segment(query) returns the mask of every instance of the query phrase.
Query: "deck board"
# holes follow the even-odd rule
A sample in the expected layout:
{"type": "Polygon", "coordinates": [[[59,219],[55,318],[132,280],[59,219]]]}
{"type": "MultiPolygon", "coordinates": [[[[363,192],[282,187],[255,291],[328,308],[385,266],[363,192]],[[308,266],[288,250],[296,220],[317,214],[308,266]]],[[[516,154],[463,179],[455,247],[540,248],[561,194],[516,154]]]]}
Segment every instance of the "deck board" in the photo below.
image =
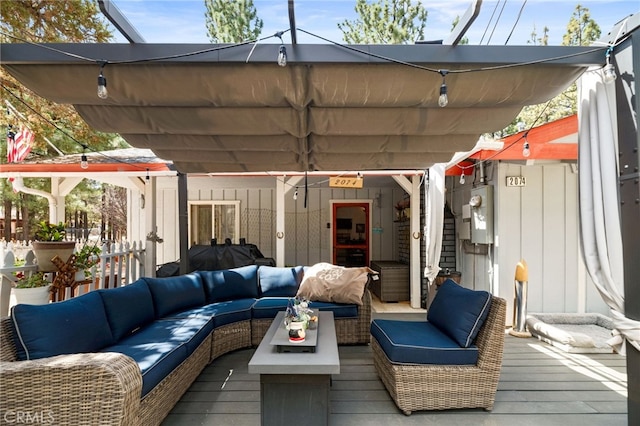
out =
{"type": "MultiPolygon", "coordinates": [[[[405,416],[396,407],[375,373],[370,346],[340,346],[341,374],[333,376],[330,424],[338,426],[386,425],[423,425],[427,424],[452,425],[483,424],[513,426],[572,426],[627,425],[627,382],[625,358],[615,354],[569,354],[535,339],[522,339],[507,335],[501,376],[493,412],[487,412],[481,409],[414,412],[411,416],[405,416]]],[[[207,367],[163,422],[163,426],[183,425],[213,425],[256,426],[260,424],[260,387],[258,375],[248,374],[247,365],[254,349],[244,349],[222,356],[207,367]]]]}

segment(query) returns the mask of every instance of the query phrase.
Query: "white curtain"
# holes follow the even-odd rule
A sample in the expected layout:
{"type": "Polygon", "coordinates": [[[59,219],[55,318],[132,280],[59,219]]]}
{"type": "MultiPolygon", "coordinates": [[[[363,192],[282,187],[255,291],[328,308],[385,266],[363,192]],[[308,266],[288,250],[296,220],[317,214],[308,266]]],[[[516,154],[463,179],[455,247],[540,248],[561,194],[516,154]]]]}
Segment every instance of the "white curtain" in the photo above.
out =
{"type": "Polygon", "coordinates": [[[425,238],[426,258],[424,275],[429,281],[429,286],[434,285],[434,281],[440,270],[439,264],[442,245],[442,238],[444,215],[445,164],[436,164],[429,169],[425,192],[425,238]]]}
{"type": "Polygon", "coordinates": [[[610,308],[614,323],[613,337],[609,342],[616,351],[624,354],[625,338],[640,351],[640,323],[624,316],[623,250],[620,219],[617,181],[618,175],[617,150],[615,107],[614,84],[604,84],[601,70],[592,70],[583,74],[579,81],[580,94],[578,111],[579,125],[579,195],[581,240],[584,259],[589,273],[603,299],[610,308]]]}

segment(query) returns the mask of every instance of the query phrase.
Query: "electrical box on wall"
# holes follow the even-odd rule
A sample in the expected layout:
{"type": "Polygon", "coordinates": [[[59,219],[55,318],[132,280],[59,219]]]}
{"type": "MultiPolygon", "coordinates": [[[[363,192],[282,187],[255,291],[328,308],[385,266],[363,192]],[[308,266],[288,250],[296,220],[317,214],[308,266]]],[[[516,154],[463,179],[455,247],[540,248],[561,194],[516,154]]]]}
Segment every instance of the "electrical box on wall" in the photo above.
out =
{"type": "Polygon", "coordinates": [[[493,186],[486,185],[478,187],[472,189],[469,204],[471,208],[471,242],[475,244],[493,244],[493,186]]]}
{"type": "Polygon", "coordinates": [[[461,240],[471,240],[471,210],[469,204],[462,205],[462,219],[458,227],[458,238],[461,240]]]}

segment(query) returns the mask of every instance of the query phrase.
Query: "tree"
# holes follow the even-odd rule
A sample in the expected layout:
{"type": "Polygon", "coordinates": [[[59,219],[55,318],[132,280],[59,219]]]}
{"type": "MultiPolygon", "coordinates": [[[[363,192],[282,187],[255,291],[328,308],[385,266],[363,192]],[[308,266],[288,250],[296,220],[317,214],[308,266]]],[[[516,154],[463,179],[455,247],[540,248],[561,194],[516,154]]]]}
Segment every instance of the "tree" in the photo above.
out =
{"type": "Polygon", "coordinates": [[[427,18],[427,12],[422,3],[409,0],[376,0],[369,3],[365,0],[357,0],[355,10],[359,16],[356,20],[350,21],[346,20],[337,24],[339,29],[343,32],[343,41],[352,44],[405,44],[424,39],[424,30],[427,18]]]}
{"type": "MultiPolygon", "coordinates": [[[[520,127],[529,128],[560,119],[575,114],[577,110],[577,86],[575,83],[547,103],[536,105],[525,106],[521,112],[511,124],[496,135],[500,137],[506,135],[516,133],[520,127]]],[[[590,45],[599,39],[601,32],[599,26],[590,16],[589,10],[578,4],[567,26],[567,31],[563,37],[562,45],[571,46],[583,46],[590,45]]],[[[548,28],[544,26],[543,37],[539,41],[546,46],[548,38],[548,28]]],[[[532,40],[536,38],[535,31],[532,35],[532,40]]]]}
{"type": "Polygon", "coordinates": [[[256,9],[252,0],[205,0],[206,13],[205,11],[206,25],[210,41],[213,43],[236,43],[249,40],[255,40],[260,36],[263,26],[263,22],[257,15],[256,9]]]}
{"type": "MultiPolygon", "coordinates": [[[[0,81],[2,88],[2,98],[10,103],[16,109],[8,115],[2,114],[7,118],[3,124],[18,127],[22,124],[27,125],[36,135],[29,158],[47,158],[59,155],[49,144],[47,140],[65,153],[81,153],[85,146],[90,150],[97,151],[127,145],[116,135],[106,134],[94,131],[79,116],[71,105],[57,104],[41,98],[14,79],[3,67],[0,71],[0,81]]],[[[44,0],[0,1],[0,42],[5,43],[27,42],[36,43],[61,42],[107,42],[113,37],[93,0],[50,1],[44,0]]],[[[31,223],[45,219],[46,204],[42,198],[13,192],[10,184],[3,180],[0,184],[0,192],[5,200],[5,215],[9,218],[14,205],[23,218],[31,223]]],[[[25,179],[26,186],[49,191],[49,180],[39,179],[25,179]]],[[[29,223],[25,223],[25,234],[18,236],[24,238],[29,235],[29,223]]],[[[6,144],[2,144],[1,156],[6,159],[6,144]]]]}

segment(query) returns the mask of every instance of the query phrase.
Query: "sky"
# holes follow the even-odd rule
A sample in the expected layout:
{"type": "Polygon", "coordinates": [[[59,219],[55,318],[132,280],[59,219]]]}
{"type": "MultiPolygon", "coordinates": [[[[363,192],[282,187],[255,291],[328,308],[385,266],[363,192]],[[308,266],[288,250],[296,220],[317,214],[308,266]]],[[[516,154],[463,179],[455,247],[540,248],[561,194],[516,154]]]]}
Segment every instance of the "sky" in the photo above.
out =
{"type": "MultiPolygon", "coordinates": [[[[612,1],[608,0],[588,1],[541,0],[491,1],[484,0],[478,17],[467,33],[470,44],[513,45],[527,45],[534,30],[540,37],[545,26],[549,28],[549,45],[560,45],[563,35],[577,4],[589,9],[591,16],[599,25],[603,35],[607,34],[615,24],[629,15],[640,12],[640,0],[612,1]],[[517,19],[524,2],[524,6],[519,20],[517,19]]],[[[209,43],[206,29],[204,0],[112,0],[148,43],[209,43]]],[[[342,43],[342,32],[337,28],[337,23],[358,18],[354,9],[356,0],[295,0],[296,27],[335,42],[342,43]]],[[[456,16],[462,16],[472,2],[471,0],[442,0],[434,1],[422,0],[428,14],[425,35],[425,40],[437,40],[446,39],[451,29],[451,25],[456,16]]],[[[289,29],[288,0],[254,0],[258,15],[264,22],[261,38],[289,29]]],[[[318,38],[297,31],[297,42],[303,44],[327,42],[318,38]]],[[[116,42],[127,43],[126,39],[115,30],[116,42]]],[[[288,32],[282,37],[285,43],[291,42],[288,32]]],[[[275,37],[263,42],[279,42],[275,37]]]]}

